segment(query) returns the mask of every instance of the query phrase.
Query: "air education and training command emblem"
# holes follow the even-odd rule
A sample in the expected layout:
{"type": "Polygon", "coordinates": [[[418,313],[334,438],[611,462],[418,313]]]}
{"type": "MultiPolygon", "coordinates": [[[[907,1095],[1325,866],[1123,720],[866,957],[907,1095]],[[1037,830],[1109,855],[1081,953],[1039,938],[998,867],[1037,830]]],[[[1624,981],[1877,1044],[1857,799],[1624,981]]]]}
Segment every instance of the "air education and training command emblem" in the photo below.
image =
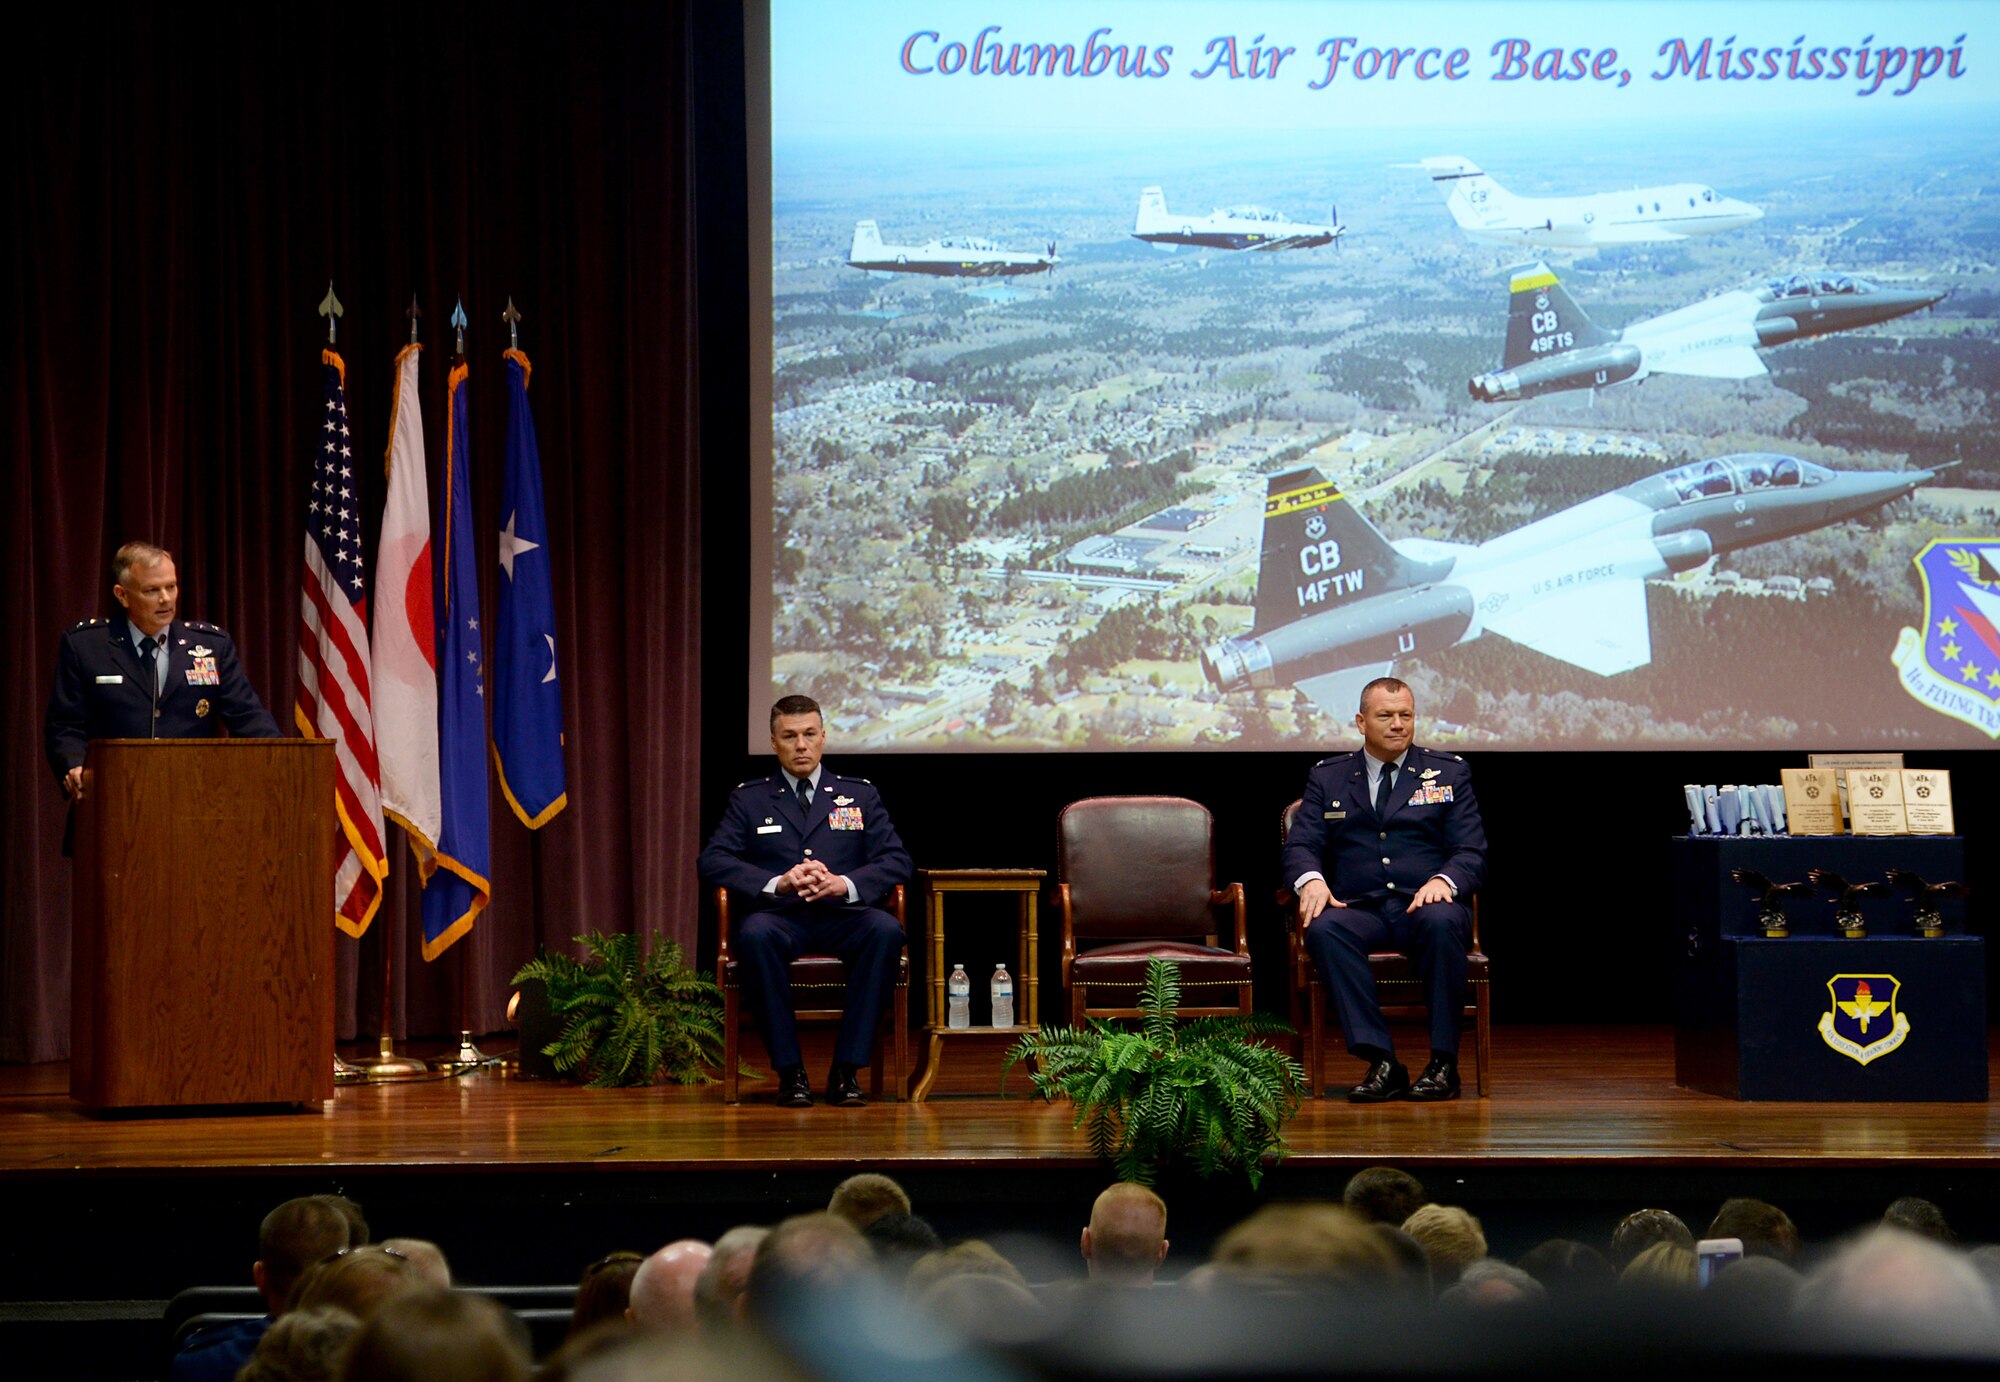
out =
{"type": "Polygon", "coordinates": [[[1904,628],[1891,658],[1905,691],[1931,708],[2000,739],[2000,539],[1937,539],[1927,543],[1913,560],[1923,583],[1925,603],[1923,630],[1904,628]]]}
{"type": "Polygon", "coordinates": [[[1896,1008],[1900,981],[1887,974],[1839,974],[1827,982],[1831,1008],[1821,1016],[1818,1029],[1826,1045],[1864,1066],[1902,1046],[1911,1028],[1907,1017],[1896,1008]]]}

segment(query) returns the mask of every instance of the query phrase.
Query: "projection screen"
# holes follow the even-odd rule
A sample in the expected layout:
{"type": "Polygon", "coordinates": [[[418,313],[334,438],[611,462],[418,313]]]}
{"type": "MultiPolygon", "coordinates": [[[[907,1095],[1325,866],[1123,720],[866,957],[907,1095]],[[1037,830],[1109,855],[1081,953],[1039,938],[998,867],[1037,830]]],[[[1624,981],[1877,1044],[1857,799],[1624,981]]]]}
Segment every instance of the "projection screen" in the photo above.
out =
{"type": "Polygon", "coordinates": [[[844,747],[886,751],[1277,748],[1329,742],[1370,677],[1393,673],[1416,687],[1427,742],[1488,747],[1984,746],[2000,733],[2000,349],[1995,333],[2000,161],[1989,9],[1975,4],[1708,4],[864,3],[770,0],[768,90],[752,93],[752,146],[768,153],[769,279],[757,270],[750,747],[761,747],[768,700],[795,691],[818,697],[844,747]]]}

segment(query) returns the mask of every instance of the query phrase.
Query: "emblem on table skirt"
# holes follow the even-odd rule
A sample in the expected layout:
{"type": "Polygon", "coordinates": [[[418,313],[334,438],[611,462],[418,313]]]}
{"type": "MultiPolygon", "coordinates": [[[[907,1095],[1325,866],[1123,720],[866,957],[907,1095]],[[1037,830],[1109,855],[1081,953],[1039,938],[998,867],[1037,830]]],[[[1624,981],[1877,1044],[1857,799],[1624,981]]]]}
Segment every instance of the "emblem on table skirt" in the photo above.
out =
{"type": "Polygon", "coordinates": [[[1908,1037],[1910,1026],[1907,1016],[1898,1009],[1899,980],[1887,974],[1838,974],[1827,982],[1831,1007],[1820,1018],[1819,1031],[1827,1046],[1865,1066],[1875,1060],[1898,1049],[1908,1037]]]}

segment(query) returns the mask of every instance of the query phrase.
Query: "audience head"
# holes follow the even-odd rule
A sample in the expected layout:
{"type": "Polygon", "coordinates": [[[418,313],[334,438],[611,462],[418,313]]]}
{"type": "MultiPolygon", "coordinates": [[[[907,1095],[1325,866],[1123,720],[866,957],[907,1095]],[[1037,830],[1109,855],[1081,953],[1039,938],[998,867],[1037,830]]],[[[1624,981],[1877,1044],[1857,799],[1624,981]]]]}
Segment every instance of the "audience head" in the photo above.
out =
{"type": "Polygon", "coordinates": [[[1660,1241],[1651,1245],[1634,1257],[1618,1278],[1619,1289],[1658,1296],[1671,1296],[1697,1290],[1697,1259],[1693,1250],[1668,1241],[1660,1241]]]}
{"type": "Polygon", "coordinates": [[[689,1333],[695,1326],[695,1283],[713,1255],[711,1246],[698,1240],[684,1239],[670,1243],[642,1261],[628,1287],[627,1320],[642,1328],[689,1333]]]}
{"type": "Polygon", "coordinates": [[[335,1197],[315,1196],[291,1199],[271,1210],[260,1223],[258,1257],[253,1266],[253,1279],[271,1314],[279,1316],[301,1275],[314,1264],[349,1245],[349,1222],[328,1200],[335,1197]]]}
{"type": "Polygon", "coordinates": [[[849,1285],[872,1269],[873,1253],[862,1233],[847,1219],[824,1212],[796,1215],[777,1224],[759,1246],[753,1259],[744,1296],[745,1308],[760,1315],[779,1307],[786,1295],[799,1290],[829,1291],[849,1285]]]}
{"type": "Polygon", "coordinates": [[[887,1213],[911,1214],[912,1202],[901,1186],[888,1176],[874,1173],[863,1173],[847,1178],[834,1191],[827,1208],[827,1212],[846,1219],[858,1229],[865,1230],[872,1221],[887,1213]]]}
{"type": "Polygon", "coordinates": [[[632,1280],[644,1258],[644,1254],[619,1250],[587,1266],[579,1282],[567,1338],[575,1338],[604,1320],[625,1324],[632,1280]]]}
{"type": "Polygon", "coordinates": [[[1956,1237],[1946,1220],[1941,1208],[1932,1202],[1918,1197],[1903,1197],[1894,1201],[1885,1212],[1882,1222],[1884,1226],[1895,1228],[1947,1245],[1955,1243],[1956,1237]]]}
{"type": "Polygon", "coordinates": [[[1542,1285],[1551,1298],[1559,1300],[1589,1299],[1608,1291],[1615,1283],[1616,1273],[1604,1255],[1586,1244],[1569,1239],[1553,1239],[1540,1244],[1519,1259],[1518,1266],[1542,1285]]]}
{"type": "Polygon", "coordinates": [[[1441,1312],[1462,1315],[1545,1304],[1549,1296],[1542,1284],[1523,1269],[1483,1257],[1467,1265],[1456,1283],[1440,1294],[1438,1303],[1441,1312]]]}
{"type": "Polygon", "coordinates": [[[1170,1248],[1166,1237],[1167,1207],[1156,1193],[1144,1186],[1122,1182],[1105,1189],[1094,1202],[1088,1226],[1082,1231],[1080,1247],[1091,1278],[1114,1284],[1149,1285],[1170,1248]]]}
{"type": "Polygon", "coordinates": [[[991,1343],[1020,1343],[1041,1333],[1045,1320],[1042,1304],[1018,1277],[982,1271],[953,1273],[933,1280],[923,1290],[911,1292],[918,1311],[927,1318],[939,1318],[966,1335],[991,1343]]]}
{"type": "Polygon", "coordinates": [[[873,1220],[863,1232],[875,1253],[877,1262],[891,1284],[901,1285],[915,1261],[943,1246],[942,1240],[927,1220],[913,1214],[887,1213],[873,1220]]]}
{"type": "Polygon", "coordinates": [[[744,1225],[730,1228],[715,1243],[709,1259],[696,1280],[694,1294],[696,1316],[703,1332],[713,1334],[727,1330],[735,1321],[757,1251],[770,1232],[765,1227],[744,1225]]]}
{"type": "Polygon", "coordinates": [[[358,1247],[371,1243],[370,1227],[359,1204],[346,1196],[328,1193],[310,1197],[328,1206],[341,1215],[348,1225],[347,1247],[358,1247]]]}
{"type": "Polygon", "coordinates": [[[1426,1305],[1433,1300],[1435,1290],[1430,1261],[1422,1245],[1398,1227],[1383,1222],[1373,1222],[1368,1225],[1390,1251],[1397,1269],[1394,1284],[1400,1288],[1400,1293],[1411,1304],[1426,1305]]]}
{"type": "Polygon", "coordinates": [[[1625,1217],[1614,1230],[1611,1242],[1610,1262],[1616,1271],[1622,1273],[1639,1254],[1658,1243],[1664,1242],[1693,1251],[1695,1243],[1693,1234],[1679,1217],[1664,1209],[1641,1209],[1625,1217]]]}
{"type": "Polygon", "coordinates": [[[1789,1265],[1796,1263],[1800,1244],[1800,1236],[1794,1224],[1782,1210],[1763,1201],[1747,1198],[1732,1198],[1724,1202],[1704,1236],[1709,1239],[1736,1238],[1742,1241],[1745,1257],[1769,1257],[1789,1265]]]}
{"type": "Polygon", "coordinates": [[[1427,1193],[1421,1182],[1408,1172],[1393,1167],[1379,1166],[1362,1169],[1349,1179],[1343,1193],[1343,1205],[1365,1220],[1399,1227],[1417,1210],[1429,1202],[1427,1193]]]}
{"type": "Polygon", "coordinates": [[[532,1369],[525,1331],[518,1319],[486,1295],[454,1292],[426,1284],[386,1302],[360,1329],[353,1341],[342,1376],[344,1382],[527,1382],[532,1369]]]}
{"type": "Polygon", "coordinates": [[[1266,1205],[1228,1231],[1218,1243],[1212,1258],[1214,1281],[1267,1287],[1310,1279],[1338,1286],[1382,1290],[1396,1283],[1402,1275],[1396,1253],[1373,1227],[1342,1206],[1323,1203],[1266,1205]]]}
{"type": "Polygon", "coordinates": [[[921,1298],[937,1283],[961,1276],[996,1277],[1025,1288],[1026,1280],[1017,1268],[988,1243],[974,1238],[926,1254],[912,1265],[906,1279],[906,1292],[913,1299],[921,1298]]]}
{"type": "Polygon", "coordinates": [[[290,1301],[292,1309],[308,1309],[327,1304],[341,1308],[365,1323],[388,1299],[424,1285],[405,1258],[373,1245],[346,1249],[309,1269],[298,1281],[290,1301]]]}
{"type": "Polygon", "coordinates": [[[237,1382],[331,1382],[340,1375],[340,1365],[350,1342],[361,1327],[359,1321],[345,1311],[328,1305],[308,1310],[292,1310],[282,1315],[262,1334],[250,1359],[236,1374],[237,1382]]]}
{"type": "Polygon", "coordinates": [[[1423,1247],[1431,1263],[1433,1278],[1441,1289],[1457,1281],[1466,1266],[1486,1256],[1487,1246],[1479,1221],[1463,1208],[1431,1204],[1419,1208],[1403,1222],[1401,1229],[1423,1247]]]}
{"type": "Polygon", "coordinates": [[[442,1250],[435,1242],[413,1238],[392,1238],[383,1240],[380,1246],[383,1250],[403,1256],[417,1276],[429,1284],[448,1290],[453,1284],[449,1265],[442,1250]]]}
{"type": "Polygon", "coordinates": [[[1746,1320],[1763,1321],[1784,1318],[1792,1312],[1801,1277],[1795,1269],[1774,1259],[1745,1257],[1722,1265],[1703,1293],[1720,1308],[1733,1311],[1746,1320]]]}
{"type": "Polygon", "coordinates": [[[1844,1340],[1925,1350],[1969,1346],[1990,1350],[2000,1339],[2000,1309],[1980,1270],[1964,1255],[1943,1245],[1896,1228],[1876,1227],[1848,1245],[1800,1283],[1795,1300],[1796,1316],[1817,1335],[1844,1340]]]}

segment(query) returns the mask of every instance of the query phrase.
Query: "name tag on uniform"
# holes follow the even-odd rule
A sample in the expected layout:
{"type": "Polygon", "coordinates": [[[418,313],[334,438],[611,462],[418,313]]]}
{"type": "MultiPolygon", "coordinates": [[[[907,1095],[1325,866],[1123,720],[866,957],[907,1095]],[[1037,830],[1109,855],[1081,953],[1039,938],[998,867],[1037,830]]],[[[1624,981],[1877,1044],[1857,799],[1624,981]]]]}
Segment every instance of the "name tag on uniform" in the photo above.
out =
{"type": "Polygon", "coordinates": [[[124,679],[123,675],[117,674],[99,675],[94,678],[95,685],[118,685],[123,683],[124,679]]]}
{"type": "Polygon", "coordinates": [[[838,807],[831,812],[828,822],[830,827],[835,830],[847,830],[858,831],[864,829],[862,813],[859,807],[838,807]]]}
{"type": "Polygon", "coordinates": [[[781,833],[783,828],[781,825],[772,824],[756,827],[756,833],[761,835],[766,834],[781,833]]]}
{"type": "Polygon", "coordinates": [[[1343,811],[1324,811],[1323,818],[1329,820],[1345,820],[1347,812],[1343,811]]]}

